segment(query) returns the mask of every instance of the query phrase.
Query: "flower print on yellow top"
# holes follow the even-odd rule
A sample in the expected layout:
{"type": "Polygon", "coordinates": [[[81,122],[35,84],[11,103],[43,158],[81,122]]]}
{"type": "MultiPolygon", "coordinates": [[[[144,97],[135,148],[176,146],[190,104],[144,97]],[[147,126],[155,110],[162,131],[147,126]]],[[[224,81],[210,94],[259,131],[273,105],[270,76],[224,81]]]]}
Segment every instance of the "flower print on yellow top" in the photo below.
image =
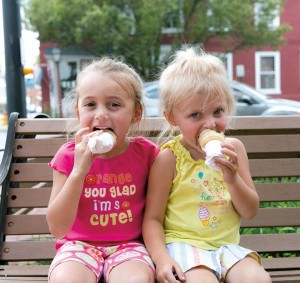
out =
{"type": "Polygon", "coordinates": [[[196,171],[200,170],[197,176],[198,180],[193,179],[191,182],[194,186],[194,190],[198,196],[200,201],[198,207],[198,216],[203,226],[208,226],[212,229],[216,229],[223,221],[222,216],[226,213],[231,213],[236,214],[236,212],[232,205],[230,197],[226,185],[222,179],[218,179],[214,177],[208,181],[207,176],[211,177],[210,175],[211,171],[208,171],[206,167],[197,166],[196,171]]]}

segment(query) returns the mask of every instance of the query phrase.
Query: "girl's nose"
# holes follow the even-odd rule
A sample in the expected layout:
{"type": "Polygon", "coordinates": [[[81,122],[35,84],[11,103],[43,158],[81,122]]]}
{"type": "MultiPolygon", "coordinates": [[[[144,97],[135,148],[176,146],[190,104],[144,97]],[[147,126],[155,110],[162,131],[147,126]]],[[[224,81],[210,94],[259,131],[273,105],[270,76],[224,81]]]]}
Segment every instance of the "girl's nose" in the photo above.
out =
{"type": "Polygon", "coordinates": [[[99,107],[97,110],[96,114],[96,118],[101,119],[106,119],[108,118],[108,114],[107,110],[103,107],[99,107]]]}
{"type": "Polygon", "coordinates": [[[205,118],[204,125],[205,128],[211,129],[215,128],[215,119],[213,117],[209,116],[205,118]]]}

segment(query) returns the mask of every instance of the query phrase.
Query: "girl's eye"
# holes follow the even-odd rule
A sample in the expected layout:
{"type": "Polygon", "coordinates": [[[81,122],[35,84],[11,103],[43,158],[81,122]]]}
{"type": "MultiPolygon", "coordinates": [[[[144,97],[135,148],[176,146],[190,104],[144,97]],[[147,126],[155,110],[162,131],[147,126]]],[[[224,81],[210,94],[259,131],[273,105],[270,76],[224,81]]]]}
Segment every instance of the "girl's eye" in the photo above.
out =
{"type": "Polygon", "coordinates": [[[95,103],[91,102],[88,102],[83,105],[86,107],[91,107],[95,106],[95,103]]]}
{"type": "Polygon", "coordinates": [[[109,107],[115,108],[120,106],[120,104],[115,102],[111,102],[113,103],[109,103],[109,107]]]}
{"type": "Polygon", "coordinates": [[[216,115],[218,115],[222,113],[223,111],[224,113],[224,109],[223,108],[219,108],[215,110],[214,113],[216,115]]]}
{"type": "Polygon", "coordinates": [[[203,115],[201,113],[197,112],[194,113],[193,112],[190,116],[195,119],[198,118],[199,118],[203,115]]]}

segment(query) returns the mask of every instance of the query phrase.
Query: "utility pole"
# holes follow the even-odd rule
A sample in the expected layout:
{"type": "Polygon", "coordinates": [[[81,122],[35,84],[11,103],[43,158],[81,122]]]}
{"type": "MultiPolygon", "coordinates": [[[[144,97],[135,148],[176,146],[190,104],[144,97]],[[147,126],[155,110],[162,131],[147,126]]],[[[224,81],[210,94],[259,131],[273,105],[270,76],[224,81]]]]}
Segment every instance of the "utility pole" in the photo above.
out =
{"type": "Polygon", "coordinates": [[[11,112],[18,112],[22,118],[27,118],[26,101],[25,86],[23,72],[23,67],[21,62],[21,58],[20,41],[21,33],[20,8],[18,0],[2,0],[3,20],[4,36],[5,58],[6,87],[7,101],[7,111],[8,117],[11,112]]]}

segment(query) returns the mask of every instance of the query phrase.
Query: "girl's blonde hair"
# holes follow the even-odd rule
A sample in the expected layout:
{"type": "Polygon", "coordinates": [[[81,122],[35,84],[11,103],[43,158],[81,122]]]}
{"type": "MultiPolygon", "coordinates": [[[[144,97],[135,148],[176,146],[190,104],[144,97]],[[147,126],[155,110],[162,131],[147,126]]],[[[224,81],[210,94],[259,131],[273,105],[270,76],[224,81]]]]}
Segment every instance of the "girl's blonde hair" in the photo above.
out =
{"type": "MultiPolygon", "coordinates": [[[[83,79],[91,73],[98,73],[106,76],[112,79],[118,83],[127,93],[134,102],[136,107],[141,107],[142,114],[144,109],[142,101],[143,85],[141,78],[133,68],[127,64],[123,62],[121,58],[103,57],[92,61],[86,65],[78,75],[76,81],[76,87],[69,93],[65,99],[69,102],[74,111],[74,117],[76,117],[76,111],[78,107],[79,95],[80,95],[79,90],[83,79]],[[72,104],[70,98],[72,96],[72,104]]],[[[76,124],[72,123],[67,126],[67,132],[73,132],[79,129],[78,121],[75,121],[76,124]]]]}
{"type": "Polygon", "coordinates": [[[188,49],[177,51],[172,58],[172,60],[161,74],[159,82],[159,87],[161,99],[161,105],[162,111],[168,115],[172,115],[174,107],[195,96],[201,96],[203,99],[204,108],[206,103],[213,101],[223,101],[226,107],[225,111],[230,116],[234,115],[235,111],[235,102],[226,74],[226,70],[223,62],[217,57],[204,52],[204,51],[195,47],[189,47],[188,49]]]}

